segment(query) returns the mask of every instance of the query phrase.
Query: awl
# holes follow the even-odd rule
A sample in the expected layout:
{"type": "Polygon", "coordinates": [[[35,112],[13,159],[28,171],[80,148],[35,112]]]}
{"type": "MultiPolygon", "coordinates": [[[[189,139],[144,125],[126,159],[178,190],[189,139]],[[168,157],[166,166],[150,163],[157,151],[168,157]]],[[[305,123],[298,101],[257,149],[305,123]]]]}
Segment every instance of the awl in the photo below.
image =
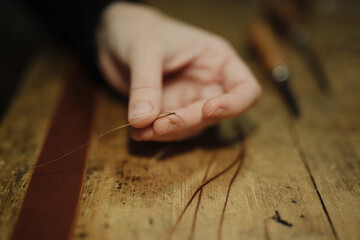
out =
{"type": "Polygon", "coordinates": [[[330,90],[330,85],[329,83],[322,65],[316,53],[310,43],[310,37],[306,27],[301,23],[303,18],[297,2],[293,0],[270,0],[266,2],[266,6],[265,10],[268,17],[276,28],[278,30],[289,38],[293,44],[299,51],[307,63],[312,72],[319,87],[324,93],[328,93],[330,90]]]}
{"type": "Polygon", "coordinates": [[[298,116],[300,114],[300,110],[298,104],[292,91],[289,83],[290,75],[290,71],[288,65],[287,65],[280,47],[277,42],[276,38],[270,26],[265,22],[261,20],[256,20],[258,21],[254,22],[250,29],[249,35],[250,39],[250,43],[257,53],[261,59],[261,61],[264,66],[266,71],[270,74],[272,79],[277,86],[284,99],[287,103],[290,109],[294,116],[298,116]]]}

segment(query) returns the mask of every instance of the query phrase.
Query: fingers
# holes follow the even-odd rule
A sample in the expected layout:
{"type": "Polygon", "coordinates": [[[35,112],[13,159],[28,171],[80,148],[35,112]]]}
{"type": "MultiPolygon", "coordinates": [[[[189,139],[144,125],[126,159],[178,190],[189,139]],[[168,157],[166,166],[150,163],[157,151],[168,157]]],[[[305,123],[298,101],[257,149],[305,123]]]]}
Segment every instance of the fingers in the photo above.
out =
{"type": "Polygon", "coordinates": [[[236,57],[233,57],[224,68],[224,85],[226,93],[222,95],[214,97],[208,100],[205,104],[202,110],[205,119],[210,119],[229,118],[238,116],[252,106],[261,95],[261,89],[254,77],[247,66],[241,60],[236,57]]]}
{"type": "Polygon", "coordinates": [[[148,127],[140,129],[133,128],[130,130],[130,134],[131,138],[137,141],[153,141],[164,142],[175,141],[179,141],[187,139],[194,137],[198,135],[203,131],[201,130],[194,131],[178,134],[172,134],[160,136],[153,134],[153,130],[151,126],[148,126],[148,127]]]}
{"type": "Polygon", "coordinates": [[[246,65],[236,58],[231,60],[224,66],[223,79],[223,86],[225,93],[201,100],[194,102],[186,107],[173,110],[178,115],[174,115],[158,119],[150,126],[144,129],[132,129],[131,136],[136,140],[171,141],[180,140],[198,135],[203,129],[215,123],[224,118],[236,117],[253,105],[260,96],[261,90],[254,77],[246,65]]]}
{"type": "Polygon", "coordinates": [[[180,140],[198,135],[205,128],[217,122],[219,120],[210,119],[205,121],[202,114],[202,109],[205,102],[204,100],[195,102],[184,108],[180,108],[173,111],[177,115],[173,115],[162,118],[157,119],[153,124],[153,125],[143,129],[132,129],[131,133],[131,137],[136,140],[142,140],[165,141],[175,141],[180,140]]]}
{"type": "Polygon", "coordinates": [[[162,73],[163,57],[158,44],[151,41],[142,40],[133,45],[129,54],[129,61],[131,76],[128,118],[130,123],[133,122],[132,127],[141,128],[149,125],[157,118],[156,114],[160,113],[162,84],[162,73]],[[139,121],[140,117],[145,119],[143,121],[139,121]],[[144,117],[152,115],[153,117],[144,118],[144,117]]]}

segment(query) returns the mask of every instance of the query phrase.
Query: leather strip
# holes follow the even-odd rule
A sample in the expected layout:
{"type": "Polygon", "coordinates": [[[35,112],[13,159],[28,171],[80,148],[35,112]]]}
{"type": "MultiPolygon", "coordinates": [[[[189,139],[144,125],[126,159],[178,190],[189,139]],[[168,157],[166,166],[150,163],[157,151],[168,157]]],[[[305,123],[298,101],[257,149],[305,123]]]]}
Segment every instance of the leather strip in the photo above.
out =
{"type": "MultiPolygon", "coordinates": [[[[75,221],[85,172],[88,146],[58,161],[36,169],[34,171],[23,202],[22,207],[11,238],[13,240],[33,239],[40,240],[44,239],[60,240],[69,239],[72,233],[73,225],[75,221]]],[[[37,165],[45,163],[63,155],[88,141],[90,137],[92,122],[95,106],[95,93],[84,73],[78,70],[73,72],[67,80],[64,89],[55,112],[45,141],[37,162],[37,165]]]]}

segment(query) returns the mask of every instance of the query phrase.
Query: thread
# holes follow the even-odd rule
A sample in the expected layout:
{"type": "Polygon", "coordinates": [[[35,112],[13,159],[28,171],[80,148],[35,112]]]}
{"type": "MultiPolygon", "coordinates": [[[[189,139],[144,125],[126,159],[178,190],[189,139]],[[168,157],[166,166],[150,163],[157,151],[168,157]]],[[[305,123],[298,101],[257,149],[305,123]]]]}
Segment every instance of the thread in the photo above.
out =
{"type": "Polygon", "coordinates": [[[191,197],[186,204],[184,208],[178,217],[175,223],[171,229],[170,230],[167,239],[170,240],[176,228],[186,211],[197,194],[201,189],[211,182],[225,173],[231,169],[238,161],[242,160],[245,156],[246,148],[244,147],[242,147],[238,156],[226,167],[222,170],[215,174],[214,175],[204,182],[196,189],[191,197]]]}
{"type": "Polygon", "coordinates": [[[31,167],[25,168],[24,169],[2,175],[0,175],[0,178],[4,178],[10,176],[24,173],[28,171],[49,165],[59,161],[76,152],[82,149],[90,144],[96,140],[115,133],[122,129],[127,127],[135,123],[137,123],[149,118],[156,116],[157,116],[156,120],[157,119],[163,118],[168,116],[175,115],[181,119],[185,123],[184,119],[178,115],[174,112],[163,112],[163,113],[147,115],[142,115],[138,117],[146,117],[124,125],[122,125],[106,131],[90,139],[90,140],[74,149],[70,151],[59,157],[45,163],[39,165],[35,165],[31,167]]]}
{"type": "MultiPolygon", "coordinates": [[[[191,230],[189,237],[189,240],[193,240],[194,238],[196,223],[197,215],[201,200],[203,191],[203,187],[200,191],[197,203],[195,210],[193,219],[192,223],[191,230]]],[[[203,184],[206,180],[207,176],[212,164],[216,158],[218,154],[219,151],[217,151],[211,158],[205,172],[205,174],[202,182],[203,184]]]]}
{"type": "Polygon", "coordinates": [[[238,166],[234,174],[229,183],[226,197],[222,211],[218,229],[218,235],[217,239],[220,240],[222,239],[222,228],[224,220],[225,211],[227,206],[228,201],[230,192],[232,185],[236,178],[239,173],[244,161],[246,153],[246,148],[247,146],[246,139],[243,147],[245,150],[244,152],[243,150],[243,155],[239,155],[237,159],[239,160],[238,166]]]}

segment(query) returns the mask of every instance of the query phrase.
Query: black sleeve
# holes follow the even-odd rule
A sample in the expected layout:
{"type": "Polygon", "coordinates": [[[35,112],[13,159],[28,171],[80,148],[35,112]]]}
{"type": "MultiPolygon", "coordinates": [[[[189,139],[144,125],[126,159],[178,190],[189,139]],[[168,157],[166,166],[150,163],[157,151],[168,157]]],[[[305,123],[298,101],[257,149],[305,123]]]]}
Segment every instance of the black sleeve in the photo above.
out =
{"type": "MultiPolygon", "coordinates": [[[[98,21],[101,14],[105,7],[115,0],[29,0],[31,1],[26,1],[44,21],[47,27],[61,39],[61,41],[74,50],[84,59],[87,64],[94,65],[95,55],[95,33],[98,21]]],[[[139,2],[137,1],[129,1],[132,2],[139,2]]]]}

